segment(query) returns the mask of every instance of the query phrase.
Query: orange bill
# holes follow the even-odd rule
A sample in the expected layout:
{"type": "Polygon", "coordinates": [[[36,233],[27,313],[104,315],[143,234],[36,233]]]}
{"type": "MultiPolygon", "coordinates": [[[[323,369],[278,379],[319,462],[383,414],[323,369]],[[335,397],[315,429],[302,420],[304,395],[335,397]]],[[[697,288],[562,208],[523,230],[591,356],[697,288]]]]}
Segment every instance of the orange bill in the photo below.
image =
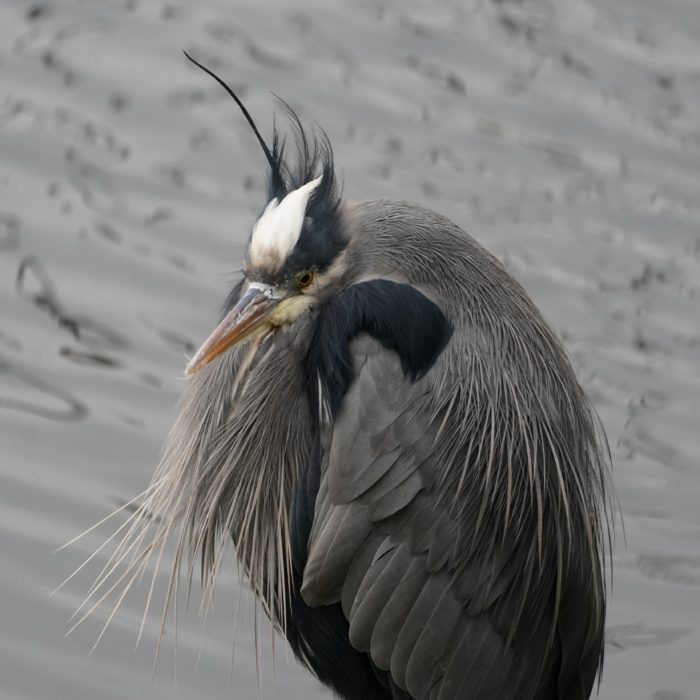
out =
{"type": "Polygon", "coordinates": [[[272,297],[263,289],[256,287],[250,287],[233,308],[205,341],[190,361],[186,368],[186,374],[192,375],[219,355],[233,347],[272,330],[274,325],[271,321],[271,315],[281,300],[272,297]]]}

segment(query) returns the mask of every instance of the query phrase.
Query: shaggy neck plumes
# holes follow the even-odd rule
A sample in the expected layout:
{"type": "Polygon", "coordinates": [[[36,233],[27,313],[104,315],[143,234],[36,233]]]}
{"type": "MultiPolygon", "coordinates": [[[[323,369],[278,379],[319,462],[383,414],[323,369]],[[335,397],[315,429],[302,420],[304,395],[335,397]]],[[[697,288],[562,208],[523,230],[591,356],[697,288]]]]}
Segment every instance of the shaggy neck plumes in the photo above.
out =
{"type": "Polygon", "coordinates": [[[233,533],[238,558],[265,610],[284,610],[291,573],[289,513],[294,486],[310,452],[311,425],[300,367],[308,333],[303,320],[293,332],[276,334],[263,341],[230,351],[189,379],[181,400],[180,412],[167,441],[160,464],[145,499],[135,515],[134,522],[118,550],[122,552],[137,550],[126,574],[138,574],[161,551],[167,540],[176,539],[176,551],[165,613],[184,563],[190,580],[200,555],[204,598],[210,598],[225,550],[233,533]],[[280,375],[289,379],[279,384],[280,375]]]}

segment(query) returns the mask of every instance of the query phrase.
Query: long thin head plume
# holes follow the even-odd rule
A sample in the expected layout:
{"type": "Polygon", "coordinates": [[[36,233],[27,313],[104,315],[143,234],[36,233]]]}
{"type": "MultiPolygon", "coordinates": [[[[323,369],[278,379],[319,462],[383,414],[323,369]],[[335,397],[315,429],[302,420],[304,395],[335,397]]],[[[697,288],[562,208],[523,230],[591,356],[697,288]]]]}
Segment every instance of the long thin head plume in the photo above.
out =
{"type": "MultiPolygon", "coordinates": [[[[283,147],[279,148],[279,157],[281,164],[281,170],[285,178],[285,193],[298,188],[319,176],[323,177],[314,194],[312,204],[324,203],[331,208],[336,208],[340,197],[340,188],[335,174],[333,150],[327,133],[319,126],[314,123],[314,128],[307,132],[297,114],[288,102],[274,93],[271,93],[288,118],[296,150],[294,167],[290,167],[284,159],[283,147]]],[[[279,143],[279,138],[275,130],[274,135],[274,144],[279,143]]],[[[271,195],[277,195],[271,191],[271,195]]]]}
{"type": "Polygon", "coordinates": [[[282,151],[279,147],[276,134],[273,139],[273,147],[271,151],[259,131],[249,112],[240,99],[228,84],[211,70],[200,63],[185,51],[183,51],[186,58],[199,68],[216,80],[227,92],[237,104],[253,131],[263,151],[270,166],[271,171],[270,176],[271,180],[270,187],[274,192],[284,192],[285,186],[282,170],[282,151]]]}

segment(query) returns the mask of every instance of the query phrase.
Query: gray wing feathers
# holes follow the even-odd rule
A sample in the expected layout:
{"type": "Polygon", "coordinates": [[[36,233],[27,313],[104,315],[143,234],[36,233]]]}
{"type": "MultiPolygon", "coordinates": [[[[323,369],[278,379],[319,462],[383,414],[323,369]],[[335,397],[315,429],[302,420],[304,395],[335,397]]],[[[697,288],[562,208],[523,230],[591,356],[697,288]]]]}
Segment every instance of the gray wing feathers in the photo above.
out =
{"type": "Polygon", "coordinates": [[[357,592],[349,615],[350,627],[350,640],[354,647],[363,651],[369,651],[374,626],[381,612],[399,583],[405,571],[410,564],[411,555],[407,546],[403,544],[399,545],[393,544],[387,552],[375,559],[365,576],[357,592]]]}
{"type": "Polygon", "coordinates": [[[390,669],[391,656],[406,619],[406,611],[418,596],[429,576],[420,558],[415,558],[410,563],[401,580],[392,593],[378,617],[374,626],[370,649],[372,659],[379,668],[386,670],[390,669]]]}
{"type": "Polygon", "coordinates": [[[447,575],[437,576],[433,575],[428,578],[426,583],[413,605],[403,627],[407,632],[399,637],[404,640],[404,644],[398,644],[391,661],[391,672],[397,683],[411,689],[413,697],[426,697],[433,672],[441,662],[449,645],[451,634],[461,618],[461,609],[449,590],[449,581],[447,575]]]}
{"type": "Polygon", "coordinates": [[[310,557],[305,570],[306,578],[315,582],[313,591],[323,592],[322,596],[314,595],[310,587],[302,590],[308,604],[315,605],[328,604],[339,600],[348,569],[358,550],[370,533],[370,525],[363,510],[349,506],[339,505],[329,510],[321,528],[319,528],[314,547],[314,557],[310,557]]]}
{"type": "Polygon", "coordinates": [[[449,589],[446,581],[441,581],[436,577],[431,577],[430,582],[434,582],[433,589],[428,584],[423,590],[423,597],[427,594],[435,597],[430,615],[412,651],[407,672],[407,685],[418,689],[417,697],[427,697],[434,679],[440,671],[444,671],[446,667],[444,659],[453,633],[461,618],[460,607],[449,589]]]}
{"type": "Polygon", "coordinates": [[[329,450],[324,461],[302,590],[303,599],[312,606],[340,601],[350,626],[350,642],[359,650],[368,652],[377,668],[390,671],[393,681],[415,699],[508,698],[506,687],[500,688],[502,675],[488,672],[492,663],[499,663],[506,676],[512,655],[482,610],[499,590],[494,584],[503,562],[497,561],[456,571],[452,565],[459,535],[456,526],[436,511],[431,491],[439,466],[431,461],[433,433],[421,402],[429,388],[430,376],[414,384],[404,378],[397,358],[374,341],[364,338],[355,341],[354,350],[358,373],[335,424],[329,450]]]}

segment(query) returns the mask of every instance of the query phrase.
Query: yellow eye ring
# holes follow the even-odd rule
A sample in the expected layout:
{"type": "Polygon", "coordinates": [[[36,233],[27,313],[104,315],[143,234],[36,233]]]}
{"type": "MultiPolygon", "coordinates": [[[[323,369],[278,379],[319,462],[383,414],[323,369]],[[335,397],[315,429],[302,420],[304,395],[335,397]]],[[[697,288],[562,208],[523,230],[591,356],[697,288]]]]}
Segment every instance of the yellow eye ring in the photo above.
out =
{"type": "Polygon", "coordinates": [[[301,289],[308,287],[315,279],[315,273],[311,270],[309,270],[304,272],[297,275],[296,278],[297,283],[301,289]]]}

